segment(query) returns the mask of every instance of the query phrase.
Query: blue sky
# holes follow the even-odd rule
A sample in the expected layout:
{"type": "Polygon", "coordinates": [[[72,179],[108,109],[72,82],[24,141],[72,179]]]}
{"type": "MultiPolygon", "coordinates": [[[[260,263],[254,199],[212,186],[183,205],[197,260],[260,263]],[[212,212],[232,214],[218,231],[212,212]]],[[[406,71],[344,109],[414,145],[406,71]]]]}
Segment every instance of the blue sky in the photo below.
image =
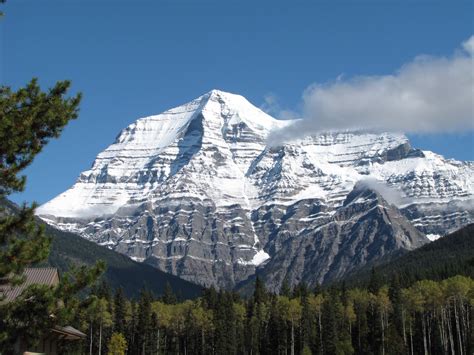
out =
{"type": "MultiPolygon", "coordinates": [[[[301,106],[303,92],[310,84],[334,81],[341,73],[344,77],[391,74],[418,55],[449,56],[473,33],[473,1],[190,1],[177,0],[171,1],[107,1],[61,1],[9,0],[2,8],[6,14],[0,22],[0,82],[15,88],[25,84],[35,75],[46,88],[61,79],[72,79],[73,90],[83,92],[80,119],[69,124],[59,139],[51,142],[26,171],[28,180],[26,192],[12,197],[15,201],[34,200],[43,203],[71,186],[81,171],[88,169],[98,153],[112,143],[119,131],[137,118],[157,113],[190,100],[214,88],[241,94],[260,107],[269,93],[277,98],[281,108],[296,110],[301,106]]],[[[474,160],[474,134],[470,131],[465,133],[411,135],[412,145],[458,159],[474,160]]]]}

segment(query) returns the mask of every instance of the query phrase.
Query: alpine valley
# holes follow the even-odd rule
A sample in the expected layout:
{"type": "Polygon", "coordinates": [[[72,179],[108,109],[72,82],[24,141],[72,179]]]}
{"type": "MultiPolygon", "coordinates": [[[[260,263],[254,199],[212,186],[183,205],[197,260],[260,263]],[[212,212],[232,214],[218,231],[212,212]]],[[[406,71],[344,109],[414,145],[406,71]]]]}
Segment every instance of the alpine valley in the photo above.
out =
{"type": "Polygon", "coordinates": [[[350,272],[403,254],[474,221],[474,163],[449,160],[432,152],[413,149],[404,134],[361,132],[329,132],[272,146],[266,145],[270,132],[284,129],[296,121],[274,119],[241,96],[214,90],[186,104],[157,115],[139,119],[121,132],[114,143],[98,155],[90,170],[83,172],[71,188],[40,207],[36,212],[44,221],[62,230],[76,233],[87,239],[182,278],[203,285],[229,289],[243,285],[257,274],[261,276],[269,290],[277,291],[285,279],[291,286],[303,281],[312,286],[338,279],[350,272]]]}

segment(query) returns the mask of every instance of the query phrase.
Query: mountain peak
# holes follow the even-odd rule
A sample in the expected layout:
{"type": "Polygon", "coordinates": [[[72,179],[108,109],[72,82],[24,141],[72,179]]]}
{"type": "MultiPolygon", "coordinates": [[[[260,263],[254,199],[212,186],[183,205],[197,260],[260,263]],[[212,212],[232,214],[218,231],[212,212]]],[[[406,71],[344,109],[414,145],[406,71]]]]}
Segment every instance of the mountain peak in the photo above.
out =
{"type": "Polygon", "coordinates": [[[209,97],[214,96],[228,95],[241,96],[241,95],[236,94],[228,92],[218,89],[213,89],[208,92],[204,95],[208,95],[209,97]]]}
{"type": "Polygon", "coordinates": [[[227,103],[229,105],[234,105],[240,102],[245,101],[251,105],[246,98],[241,95],[232,93],[217,89],[212,89],[191,102],[199,101],[205,106],[208,102],[213,101],[219,101],[223,103],[227,103]]]}

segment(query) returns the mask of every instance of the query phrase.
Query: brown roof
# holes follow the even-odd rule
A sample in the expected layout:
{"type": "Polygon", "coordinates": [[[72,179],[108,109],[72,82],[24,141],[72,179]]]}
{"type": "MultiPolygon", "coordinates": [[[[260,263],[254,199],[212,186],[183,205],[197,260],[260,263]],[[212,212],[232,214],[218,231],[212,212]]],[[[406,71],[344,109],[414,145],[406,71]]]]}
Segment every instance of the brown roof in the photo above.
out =
{"type": "Polygon", "coordinates": [[[24,273],[25,278],[25,282],[20,285],[16,286],[4,285],[0,285],[0,300],[3,295],[6,298],[1,301],[8,302],[15,300],[28,286],[35,284],[53,286],[58,284],[59,280],[58,272],[56,268],[25,268],[24,273]]]}
{"type": "Polygon", "coordinates": [[[61,327],[57,326],[50,330],[52,331],[52,332],[60,335],[63,339],[72,340],[78,340],[83,339],[87,336],[85,334],[71,326],[69,326],[61,327]]]}

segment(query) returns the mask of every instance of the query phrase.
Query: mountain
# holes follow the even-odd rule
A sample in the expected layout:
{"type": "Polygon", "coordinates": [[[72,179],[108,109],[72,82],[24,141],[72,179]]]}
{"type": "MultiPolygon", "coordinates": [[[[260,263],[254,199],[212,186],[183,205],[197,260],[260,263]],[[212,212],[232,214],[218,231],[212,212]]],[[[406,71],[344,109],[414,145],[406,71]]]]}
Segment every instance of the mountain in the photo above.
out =
{"type": "Polygon", "coordinates": [[[352,269],[351,252],[361,265],[384,254],[401,253],[415,248],[428,241],[424,234],[432,238],[464,225],[474,220],[473,195],[474,164],[445,159],[431,152],[413,149],[405,135],[388,133],[346,132],[328,132],[275,146],[266,145],[270,132],[284,129],[295,122],[277,120],[258,109],[241,96],[214,90],[186,104],[157,115],[140,119],[123,130],[112,145],[98,155],[90,170],[83,172],[72,187],[38,209],[40,218],[60,229],[77,233],[88,239],[185,279],[205,285],[231,288],[265,269],[272,276],[277,266],[285,268],[269,280],[275,289],[284,277],[292,284],[304,279],[311,282],[327,281],[352,269]],[[350,204],[352,197],[361,192],[361,185],[369,192],[371,202],[350,204]],[[326,255],[324,266],[313,255],[326,255]],[[364,228],[353,224],[354,220],[366,221],[364,228]],[[299,266],[290,267],[290,254],[299,266]],[[382,233],[387,242],[375,241],[382,233]],[[373,216],[378,222],[370,225],[369,220],[373,216]],[[352,238],[358,246],[350,246],[352,238]],[[411,222],[417,229],[407,227],[411,222]]]}
{"type": "MultiPolygon", "coordinates": [[[[170,285],[174,293],[185,299],[192,299],[200,296],[202,292],[202,287],[179,278],[142,263],[135,262],[126,256],[87,240],[75,234],[59,230],[38,220],[39,223],[44,225],[46,234],[52,238],[51,250],[47,261],[47,265],[55,267],[62,273],[70,270],[72,266],[93,265],[99,260],[104,260],[106,264],[106,270],[101,278],[114,289],[121,286],[128,297],[138,298],[141,290],[144,287],[157,296],[163,295],[166,284],[170,285]]],[[[10,213],[15,213],[19,207],[7,200],[0,200],[0,207],[5,209],[10,213]]]]}
{"type": "MultiPolygon", "coordinates": [[[[407,253],[400,257],[389,261],[385,260],[375,267],[375,271],[380,279],[388,283],[396,273],[399,276],[402,286],[409,286],[415,281],[424,279],[437,280],[441,280],[458,275],[468,276],[474,279],[474,224],[470,224],[462,228],[420,248],[407,253]]],[[[357,284],[367,284],[370,278],[372,272],[370,267],[365,267],[357,272],[347,275],[343,278],[348,285],[357,284]]]]}

